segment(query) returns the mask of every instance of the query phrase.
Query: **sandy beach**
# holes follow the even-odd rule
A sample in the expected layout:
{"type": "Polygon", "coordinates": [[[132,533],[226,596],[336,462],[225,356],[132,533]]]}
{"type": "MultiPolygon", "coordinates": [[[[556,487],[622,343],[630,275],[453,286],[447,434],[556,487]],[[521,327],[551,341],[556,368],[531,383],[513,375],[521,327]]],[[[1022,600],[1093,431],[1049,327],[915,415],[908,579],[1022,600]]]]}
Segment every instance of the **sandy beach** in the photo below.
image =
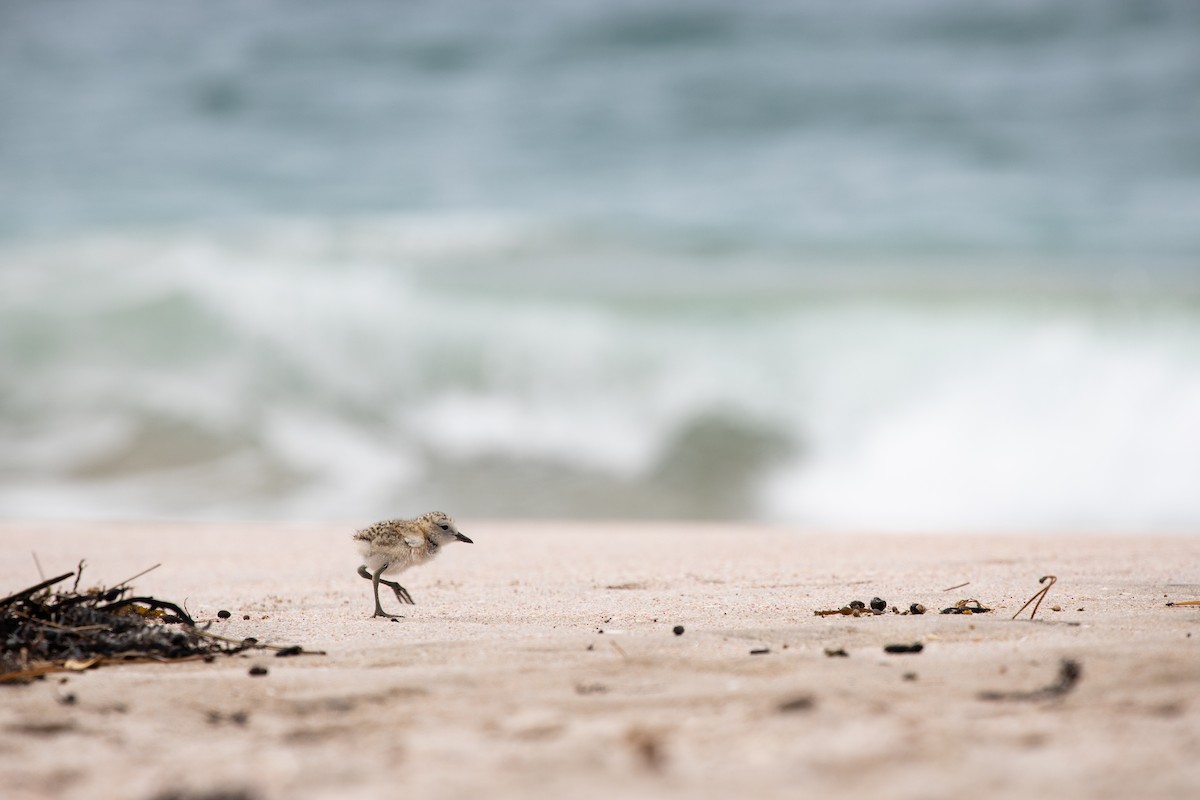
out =
{"type": "Polygon", "coordinates": [[[163,565],[134,582],[138,592],[178,602],[214,631],[327,653],[280,659],[267,652],[196,663],[113,666],[0,688],[0,770],[4,799],[66,798],[685,797],[959,798],[963,797],[1168,798],[1192,797],[1200,780],[1200,608],[1166,603],[1200,599],[1200,537],[1098,536],[837,536],[758,526],[620,523],[493,523],[463,520],[460,527],[474,539],[400,579],[417,601],[398,622],[371,618],[370,584],[357,577],[351,525],[6,523],[0,526],[0,596],[38,582],[32,552],[50,576],[87,562],[82,583],[114,584],[156,563],[163,565]],[[879,596],[902,610],[921,602],[929,614],[823,618],[813,612],[879,596]],[[1034,621],[1010,619],[1048,573],[1058,577],[1034,621]],[[1064,658],[1081,666],[1080,681],[1064,692],[1020,696],[1055,684],[1064,658]],[[992,613],[944,616],[937,611],[961,599],[978,599],[992,613]],[[924,644],[918,654],[885,654],[888,643],[924,644]]]}

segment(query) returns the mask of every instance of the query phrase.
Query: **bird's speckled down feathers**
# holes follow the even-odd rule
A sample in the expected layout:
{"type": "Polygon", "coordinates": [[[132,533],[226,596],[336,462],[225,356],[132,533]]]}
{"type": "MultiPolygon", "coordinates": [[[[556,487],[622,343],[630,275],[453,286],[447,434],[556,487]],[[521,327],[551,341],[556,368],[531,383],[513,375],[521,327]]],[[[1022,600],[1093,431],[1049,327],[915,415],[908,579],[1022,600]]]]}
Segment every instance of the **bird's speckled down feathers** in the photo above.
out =
{"type": "Polygon", "coordinates": [[[455,540],[471,541],[459,533],[452,518],[441,512],[431,512],[412,520],[396,519],[378,522],[355,533],[354,538],[363,557],[363,563],[372,573],[384,566],[383,574],[393,574],[428,561],[440,552],[442,543],[455,540]]]}

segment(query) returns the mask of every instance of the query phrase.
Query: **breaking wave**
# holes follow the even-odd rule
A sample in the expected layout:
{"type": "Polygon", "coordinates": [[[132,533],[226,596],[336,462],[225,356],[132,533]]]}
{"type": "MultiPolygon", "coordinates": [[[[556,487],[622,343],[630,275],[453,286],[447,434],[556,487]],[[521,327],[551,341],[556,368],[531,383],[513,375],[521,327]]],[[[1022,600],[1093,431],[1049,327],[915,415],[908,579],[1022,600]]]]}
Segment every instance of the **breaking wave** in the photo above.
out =
{"type": "Polygon", "coordinates": [[[361,519],[443,506],[463,516],[759,518],[833,529],[1197,529],[1200,521],[1200,323],[1194,287],[1125,286],[1021,267],[926,263],[917,268],[813,261],[786,250],[723,249],[509,218],[452,216],[280,222],[243,228],[133,233],[3,247],[0,260],[0,514],[7,516],[136,516],[361,519]]]}

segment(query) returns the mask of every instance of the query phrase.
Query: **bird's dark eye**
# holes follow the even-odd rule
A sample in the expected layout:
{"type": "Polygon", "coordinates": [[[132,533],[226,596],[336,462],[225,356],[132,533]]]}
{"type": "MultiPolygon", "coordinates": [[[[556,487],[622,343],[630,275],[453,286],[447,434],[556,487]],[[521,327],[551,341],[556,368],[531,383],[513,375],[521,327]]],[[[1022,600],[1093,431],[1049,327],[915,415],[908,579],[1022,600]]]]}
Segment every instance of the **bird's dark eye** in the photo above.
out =
{"type": "Polygon", "coordinates": [[[449,526],[446,524],[439,523],[439,526],[442,530],[447,531],[449,530],[449,526]]]}

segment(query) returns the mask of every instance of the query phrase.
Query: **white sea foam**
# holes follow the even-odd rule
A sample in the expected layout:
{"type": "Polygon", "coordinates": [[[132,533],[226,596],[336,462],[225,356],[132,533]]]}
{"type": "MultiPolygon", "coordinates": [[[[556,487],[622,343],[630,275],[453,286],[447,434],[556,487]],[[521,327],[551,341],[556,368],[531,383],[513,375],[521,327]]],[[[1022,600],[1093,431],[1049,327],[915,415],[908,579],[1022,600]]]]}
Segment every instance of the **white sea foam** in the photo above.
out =
{"type": "Polygon", "coordinates": [[[1167,322],[1147,328],[1094,321],[1023,320],[1009,322],[1009,335],[973,352],[931,379],[913,383],[892,403],[858,420],[858,424],[818,439],[811,457],[779,471],[763,488],[768,513],[780,518],[801,518],[823,525],[872,529],[1127,529],[1183,530],[1196,528],[1198,508],[1194,490],[1200,469],[1200,363],[1194,322],[1186,332],[1167,322]]]}

